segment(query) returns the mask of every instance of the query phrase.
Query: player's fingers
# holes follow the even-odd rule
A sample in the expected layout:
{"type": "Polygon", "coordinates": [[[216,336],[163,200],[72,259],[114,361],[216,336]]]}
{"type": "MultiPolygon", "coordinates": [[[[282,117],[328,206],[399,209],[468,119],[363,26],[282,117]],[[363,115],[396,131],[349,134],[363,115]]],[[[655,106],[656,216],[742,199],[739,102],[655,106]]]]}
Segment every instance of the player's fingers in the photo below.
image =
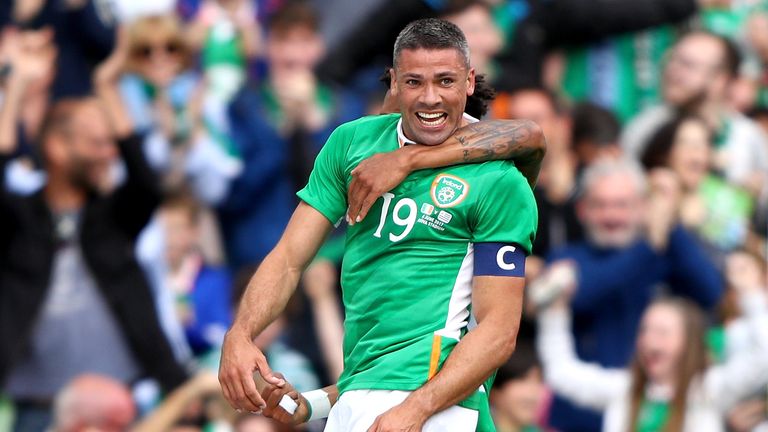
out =
{"type": "Polygon", "coordinates": [[[236,410],[241,410],[244,408],[239,405],[237,387],[238,380],[236,371],[220,370],[219,377],[219,381],[221,385],[223,395],[232,408],[236,410]]]}
{"type": "Polygon", "coordinates": [[[372,189],[370,185],[361,183],[361,185],[357,189],[355,195],[352,200],[353,203],[350,208],[350,218],[352,223],[356,223],[361,221],[360,214],[363,209],[363,206],[367,196],[371,194],[372,189]]]}
{"type": "Polygon", "coordinates": [[[358,217],[358,221],[362,221],[366,217],[372,206],[376,201],[380,195],[378,195],[372,191],[363,201],[360,212],[358,217]]]}
{"type": "Polygon", "coordinates": [[[271,416],[281,410],[279,404],[283,396],[283,392],[277,387],[270,386],[269,385],[270,389],[261,394],[264,398],[266,405],[262,413],[266,416],[271,416]]]}
{"type": "Polygon", "coordinates": [[[355,205],[356,207],[355,197],[359,188],[360,184],[356,177],[353,177],[350,183],[347,194],[348,202],[348,208],[346,218],[347,222],[352,223],[351,210],[355,205]]]}
{"type": "Polygon", "coordinates": [[[252,374],[248,372],[244,372],[240,377],[239,384],[234,386],[237,393],[237,399],[241,408],[252,412],[259,412],[264,408],[265,404],[263,399],[257,389],[252,374]]]}
{"type": "Polygon", "coordinates": [[[234,409],[237,409],[234,403],[234,400],[232,392],[228,384],[220,379],[220,382],[222,390],[222,394],[225,399],[230,406],[234,409]]]}
{"type": "MultiPolygon", "coordinates": [[[[276,374],[272,371],[263,355],[261,355],[256,358],[256,367],[259,373],[265,381],[269,383],[278,387],[283,387],[286,382],[282,375],[276,374]]],[[[255,383],[254,386],[255,389],[255,383]]]]}
{"type": "Polygon", "coordinates": [[[294,401],[298,401],[299,399],[299,394],[297,390],[294,389],[287,393],[289,397],[291,397],[294,401]]]}

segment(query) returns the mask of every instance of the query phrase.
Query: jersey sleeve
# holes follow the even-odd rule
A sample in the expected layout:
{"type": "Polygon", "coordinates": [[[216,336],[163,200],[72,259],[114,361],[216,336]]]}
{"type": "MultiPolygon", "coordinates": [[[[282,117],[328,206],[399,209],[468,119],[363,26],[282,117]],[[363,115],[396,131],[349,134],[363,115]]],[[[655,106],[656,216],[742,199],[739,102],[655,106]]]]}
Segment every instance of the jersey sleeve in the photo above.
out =
{"type": "Polygon", "coordinates": [[[503,172],[493,178],[493,184],[489,185],[484,194],[477,202],[471,222],[472,236],[473,243],[496,243],[517,244],[525,250],[526,255],[530,255],[538,221],[538,213],[534,196],[527,182],[520,172],[514,166],[510,166],[503,172]]]}
{"type": "Polygon", "coordinates": [[[317,156],[315,163],[307,184],[304,188],[297,192],[297,196],[302,200],[325,216],[333,225],[337,224],[342,218],[347,207],[346,180],[346,155],[351,139],[348,126],[342,125],[333,132],[317,156]]]}

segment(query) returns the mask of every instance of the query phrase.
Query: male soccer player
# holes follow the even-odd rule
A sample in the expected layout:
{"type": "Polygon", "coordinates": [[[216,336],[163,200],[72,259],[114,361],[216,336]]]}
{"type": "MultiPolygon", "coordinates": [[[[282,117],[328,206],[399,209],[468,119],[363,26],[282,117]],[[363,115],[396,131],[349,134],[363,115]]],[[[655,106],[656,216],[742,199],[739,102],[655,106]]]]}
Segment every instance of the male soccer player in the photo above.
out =
{"type": "MultiPolygon", "coordinates": [[[[529,253],[537,219],[535,203],[529,185],[513,163],[489,162],[481,164],[417,170],[372,205],[370,217],[355,221],[348,230],[342,281],[346,314],[344,350],[345,367],[338,383],[339,398],[330,412],[326,431],[448,430],[471,431],[477,427],[478,410],[486,400],[481,385],[513,352],[521,309],[525,255],[529,253]],[[467,333],[469,313],[473,311],[479,325],[467,333]]],[[[318,157],[308,185],[297,194],[302,200],[278,245],[263,262],[248,287],[236,319],[225,339],[219,376],[224,395],[235,408],[257,411],[265,405],[251,376],[255,370],[271,385],[283,386],[285,381],[274,375],[252,340],[279,312],[292,294],[300,275],[330,230],[347,212],[346,190],[356,164],[376,153],[389,152],[407,144],[443,145],[451,137],[460,144],[456,149],[469,159],[471,151],[460,146],[472,139],[487,147],[486,155],[495,155],[502,134],[510,134],[510,130],[487,133],[487,125],[458,130],[472,121],[463,114],[467,96],[474,91],[474,71],[470,66],[466,40],[459,29],[443,20],[430,19],[413,22],[400,33],[395,46],[392,89],[402,114],[367,117],[341,126],[332,135],[318,157]]],[[[541,135],[534,125],[524,121],[513,127],[526,129],[528,136],[541,135]]]]}

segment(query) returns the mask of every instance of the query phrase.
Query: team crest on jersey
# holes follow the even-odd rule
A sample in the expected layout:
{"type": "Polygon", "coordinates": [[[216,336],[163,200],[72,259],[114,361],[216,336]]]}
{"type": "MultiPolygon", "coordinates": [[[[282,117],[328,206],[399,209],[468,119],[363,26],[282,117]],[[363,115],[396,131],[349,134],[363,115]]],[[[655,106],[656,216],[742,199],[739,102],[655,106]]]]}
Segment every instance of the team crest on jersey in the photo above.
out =
{"type": "Polygon", "coordinates": [[[458,177],[447,174],[439,174],[432,183],[431,190],[431,198],[437,207],[446,208],[455,206],[465,199],[469,190],[469,186],[466,181],[458,177]]]}

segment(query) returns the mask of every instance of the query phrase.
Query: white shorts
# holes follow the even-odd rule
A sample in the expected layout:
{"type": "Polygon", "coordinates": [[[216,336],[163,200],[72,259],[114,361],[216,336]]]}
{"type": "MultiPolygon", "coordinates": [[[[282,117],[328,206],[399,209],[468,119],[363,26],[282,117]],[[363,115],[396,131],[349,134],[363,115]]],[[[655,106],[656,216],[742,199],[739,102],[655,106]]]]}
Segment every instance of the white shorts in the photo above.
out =
{"type": "MultiPolygon", "coordinates": [[[[344,393],[330,411],[324,432],[366,432],[378,416],[404,401],[411,392],[403,391],[373,390],[353,390],[344,393]]],[[[476,430],[478,419],[478,411],[458,406],[453,406],[431,417],[424,425],[422,432],[443,432],[447,431],[466,432],[472,432],[476,430]]]]}

